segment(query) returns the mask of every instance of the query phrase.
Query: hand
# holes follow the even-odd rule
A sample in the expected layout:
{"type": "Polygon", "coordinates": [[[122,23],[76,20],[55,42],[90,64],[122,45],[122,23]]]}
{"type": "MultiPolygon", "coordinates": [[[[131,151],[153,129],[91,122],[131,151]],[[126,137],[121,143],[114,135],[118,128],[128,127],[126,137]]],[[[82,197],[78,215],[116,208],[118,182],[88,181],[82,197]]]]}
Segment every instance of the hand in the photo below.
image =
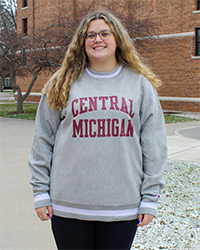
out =
{"type": "Polygon", "coordinates": [[[46,206],[48,207],[44,207],[36,208],[36,212],[38,216],[42,221],[49,220],[51,218],[52,218],[53,215],[52,206],[46,206]]]}
{"type": "Polygon", "coordinates": [[[154,216],[149,214],[140,214],[139,217],[140,223],[136,226],[143,226],[148,224],[153,220],[154,216]]]}

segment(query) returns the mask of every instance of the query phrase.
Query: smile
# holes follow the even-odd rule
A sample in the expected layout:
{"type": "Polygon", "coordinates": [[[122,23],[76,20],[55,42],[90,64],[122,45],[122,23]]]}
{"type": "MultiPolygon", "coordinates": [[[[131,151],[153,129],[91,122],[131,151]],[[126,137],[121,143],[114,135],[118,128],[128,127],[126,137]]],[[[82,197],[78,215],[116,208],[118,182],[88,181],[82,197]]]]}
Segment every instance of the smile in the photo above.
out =
{"type": "Polygon", "coordinates": [[[102,46],[100,47],[95,47],[92,49],[97,50],[101,50],[106,48],[106,46],[102,46]]]}

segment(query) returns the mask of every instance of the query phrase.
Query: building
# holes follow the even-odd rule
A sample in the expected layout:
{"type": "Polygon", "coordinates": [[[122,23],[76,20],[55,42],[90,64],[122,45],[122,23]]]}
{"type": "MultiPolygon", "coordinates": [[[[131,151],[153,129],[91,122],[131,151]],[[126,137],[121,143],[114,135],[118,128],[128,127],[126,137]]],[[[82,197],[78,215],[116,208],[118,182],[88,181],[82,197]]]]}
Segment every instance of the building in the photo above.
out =
{"type": "MultiPolygon", "coordinates": [[[[114,3],[119,5],[126,4],[130,7],[137,2],[139,8],[135,9],[135,14],[140,21],[144,21],[148,18],[158,25],[151,36],[143,37],[138,36],[134,38],[136,46],[144,61],[162,81],[163,85],[159,90],[159,96],[163,109],[167,111],[179,111],[200,112],[200,0],[142,0],[121,0],[115,1],[105,0],[93,5],[93,10],[104,9],[109,9],[109,4],[114,3]],[[142,41],[143,46],[139,46],[142,41]]],[[[70,14],[71,18],[76,18],[77,14],[77,7],[84,0],[17,0],[17,21],[18,33],[21,33],[25,37],[38,28],[43,26],[47,23],[51,23],[56,22],[60,16],[66,16],[70,14]]],[[[40,75],[34,85],[31,93],[27,100],[38,101],[40,97],[40,92],[44,84],[48,80],[49,75],[40,75]]],[[[23,91],[25,92],[29,83],[29,79],[22,79],[16,78],[23,91]]],[[[87,1],[88,6],[91,1],[87,1]]]]}

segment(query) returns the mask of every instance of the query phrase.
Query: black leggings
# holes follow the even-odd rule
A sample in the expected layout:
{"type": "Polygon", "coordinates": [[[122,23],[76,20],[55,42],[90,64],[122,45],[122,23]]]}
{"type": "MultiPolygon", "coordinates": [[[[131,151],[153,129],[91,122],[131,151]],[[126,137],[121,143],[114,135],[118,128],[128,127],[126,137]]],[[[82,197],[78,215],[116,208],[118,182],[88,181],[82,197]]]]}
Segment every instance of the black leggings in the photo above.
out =
{"type": "Polygon", "coordinates": [[[52,220],[52,229],[57,246],[59,250],[70,249],[122,249],[126,250],[130,249],[137,229],[138,220],[114,222],[85,221],[81,220],[71,219],[54,216],[52,220]]]}

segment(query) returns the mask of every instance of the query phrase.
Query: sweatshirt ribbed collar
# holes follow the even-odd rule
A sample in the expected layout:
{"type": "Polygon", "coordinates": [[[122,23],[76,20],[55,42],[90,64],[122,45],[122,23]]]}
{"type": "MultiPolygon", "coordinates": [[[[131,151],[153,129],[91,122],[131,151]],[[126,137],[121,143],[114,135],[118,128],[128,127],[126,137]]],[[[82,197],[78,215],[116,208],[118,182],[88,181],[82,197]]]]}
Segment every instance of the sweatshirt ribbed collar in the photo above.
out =
{"type": "Polygon", "coordinates": [[[93,70],[89,67],[86,68],[86,70],[87,74],[94,78],[112,78],[118,75],[121,71],[123,67],[122,65],[118,64],[116,68],[112,71],[106,72],[98,72],[93,70]]]}

